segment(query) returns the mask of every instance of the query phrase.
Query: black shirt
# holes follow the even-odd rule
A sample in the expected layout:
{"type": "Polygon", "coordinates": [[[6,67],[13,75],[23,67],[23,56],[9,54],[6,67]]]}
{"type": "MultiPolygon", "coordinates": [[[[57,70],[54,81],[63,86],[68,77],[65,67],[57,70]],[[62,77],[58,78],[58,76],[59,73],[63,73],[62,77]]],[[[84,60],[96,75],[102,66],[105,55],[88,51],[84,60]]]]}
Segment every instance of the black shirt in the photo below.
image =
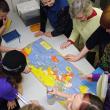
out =
{"type": "MultiPolygon", "coordinates": [[[[52,36],[57,36],[63,34],[67,37],[69,38],[73,28],[73,25],[72,20],[69,13],[69,6],[67,6],[65,7],[58,12],[57,15],[57,19],[56,26],[55,26],[53,31],[51,32],[52,36]]],[[[44,32],[45,32],[46,24],[48,18],[45,12],[46,9],[47,13],[50,8],[46,6],[43,6],[41,2],[40,4],[40,19],[41,29],[40,30],[44,32]]]]}
{"type": "MultiPolygon", "coordinates": [[[[3,20],[0,20],[0,29],[3,25],[3,20]]],[[[0,35],[0,47],[1,45],[2,39],[0,35]]],[[[0,60],[1,62],[2,55],[0,51],[0,60]]]]}
{"type": "Polygon", "coordinates": [[[4,26],[3,25],[3,20],[0,20],[0,27],[4,26]]]}
{"type": "Polygon", "coordinates": [[[90,50],[94,48],[95,46],[99,46],[99,54],[100,56],[98,57],[101,57],[103,52],[104,52],[104,49],[107,44],[110,43],[110,33],[106,32],[106,29],[102,28],[104,27],[99,26],[97,29],[90,37],[86,42],[86,47],[90,50]]]}
{"type": "MultiPolygon", "coordinates": [[[[3,20],[0,20],[0,29],[3,25],[3,20]]],[[[1,36],[0,37],[0,46],[1,44],[2,41],[1,36]]]]}

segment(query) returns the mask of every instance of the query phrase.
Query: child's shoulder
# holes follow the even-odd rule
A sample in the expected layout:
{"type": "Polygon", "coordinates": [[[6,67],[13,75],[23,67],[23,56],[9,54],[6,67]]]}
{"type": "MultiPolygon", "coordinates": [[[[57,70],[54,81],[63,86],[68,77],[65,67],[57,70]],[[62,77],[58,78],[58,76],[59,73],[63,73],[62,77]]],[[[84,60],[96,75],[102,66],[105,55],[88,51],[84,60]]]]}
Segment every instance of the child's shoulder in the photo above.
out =
{"type": "Polygon", "coordinates": [[[10,90],[12,87],[12,85],[8,82],[6,77],[0,77],[0,90],[4,91],[5,90],[10,90]]]}

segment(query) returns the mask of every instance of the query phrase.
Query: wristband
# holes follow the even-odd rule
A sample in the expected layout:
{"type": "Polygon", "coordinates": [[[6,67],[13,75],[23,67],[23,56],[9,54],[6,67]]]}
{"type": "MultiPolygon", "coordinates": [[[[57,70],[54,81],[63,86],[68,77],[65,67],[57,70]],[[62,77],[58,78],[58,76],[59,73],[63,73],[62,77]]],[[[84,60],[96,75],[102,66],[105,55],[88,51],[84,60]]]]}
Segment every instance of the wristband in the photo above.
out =
{"type": "Polygon", "coordinates": [[[71,42],[69,43],[73,44],[75,43],[71,40],[67,40],[67,42],[71,42]]]}

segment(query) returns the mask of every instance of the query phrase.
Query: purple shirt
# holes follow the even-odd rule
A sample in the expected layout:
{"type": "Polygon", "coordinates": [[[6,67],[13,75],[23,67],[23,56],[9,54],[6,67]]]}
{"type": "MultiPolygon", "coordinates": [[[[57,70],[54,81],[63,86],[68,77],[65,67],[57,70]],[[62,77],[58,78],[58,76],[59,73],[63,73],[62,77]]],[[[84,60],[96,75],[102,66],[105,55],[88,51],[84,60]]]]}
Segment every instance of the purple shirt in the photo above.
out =
{"type": "Polygon", "coordinates": [[[0,79],[0,100],[4,99],[10,101],[14,100],[16,98],[17,90],[13,87],[12,86],[7,80],[6,78],[2,77],[0,79]]]}
{"type": "MultiPolygon", "coordinates": [[[[94,81],[98,81],[99,77],[100,79],[101,74],[93,74],[92,77],[93,82],[94,81]]],[[[108,81],[110,81],[110,75],[108,75],[108,81]]]]}

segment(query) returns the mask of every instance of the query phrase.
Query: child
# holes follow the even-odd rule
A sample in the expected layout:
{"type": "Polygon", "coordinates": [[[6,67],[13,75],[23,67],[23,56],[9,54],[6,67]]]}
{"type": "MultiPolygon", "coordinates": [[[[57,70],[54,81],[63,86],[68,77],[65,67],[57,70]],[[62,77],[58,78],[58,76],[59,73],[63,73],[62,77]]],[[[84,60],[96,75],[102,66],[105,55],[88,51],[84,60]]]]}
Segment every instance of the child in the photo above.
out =
{"type": "MultiPolygon", "coordinates": [[[[110,85],[108,84],[108,88],[105,99],[104,103],[103,110],[109,110],[110,108],[110,85]]],[[[98,81],[99,77],[100,79],[101,74],[87,74],[89,75],[85,75],[84,78],[90,81],[98,81]]],[[[110,74],[108,74],[108,83],[110,82],[110,74]]]]}
{"type": "Polygon", "coordinates": [[[62,93],[54,89],[54,90],[48,93],[53,94],[66,98],[67,100],[67,109],[70,110],[103,110],[103,102],[96,96],[88,93],[84,94],[71,94],[73,95],[62,93]]]}
{"type": "Polygon", "coordinates": [[[40,19],[41,27],[40,32],[36,33],[37,36],[40,35],[44,34],[49,37],[52,37],[57,36],[63,34],[68,38],[70,36],[72,29],[73,25],[72,24],[72,19],[70,17],[69,10],[69,6],[67,0],[41,0],[40,5],[40,19]],[[48,19],[50,23],[53,28],[53,31],[51,32],[44,32],[46,31],[46,27],[47,19],[48,19]]]}
{"type": "Polygon", "coordinates": [[[19,110],[44,110],[44,109],[41,105],[40,106],[38,102],[34,101],[32,101],[32,103],[26,105],[19,110]]]}
{"type": "Polygon", "coordinates": [[[7,15],[9,11],[10,10],[8,5],[6,1],[4,0],[0,0],[0,36],[3,34],[6,29],[6,24],[8,19],[7,15]]]}
{"type": "Polygon", "coordinates": [[[14,50],[7,52],[3,58],[2,61],[2,67],[0,71],[0,110],[10,110],[8,109],[14,110],[18,110],[19,108],[19,106],[16,99],[17,98],[16,94],[18,93],[18,87],[19,83],[23,82],[22,81],[22,77],[21,73],[25,70],[27,64],[25,56],[19,51],[15,50],[14,50]]]}
{"type": "Polygon", "coordinates": [[[9,48],[2,45],[1,44],[2,40],[1,37],[4,32],[6,28],[7,19],[7,15],[9,11],[9,7],[6,1],[4,0],[0,0],[0,62],[2,57],[1,52],[7,52],[14,49],[15,48],[9,48]]]}

